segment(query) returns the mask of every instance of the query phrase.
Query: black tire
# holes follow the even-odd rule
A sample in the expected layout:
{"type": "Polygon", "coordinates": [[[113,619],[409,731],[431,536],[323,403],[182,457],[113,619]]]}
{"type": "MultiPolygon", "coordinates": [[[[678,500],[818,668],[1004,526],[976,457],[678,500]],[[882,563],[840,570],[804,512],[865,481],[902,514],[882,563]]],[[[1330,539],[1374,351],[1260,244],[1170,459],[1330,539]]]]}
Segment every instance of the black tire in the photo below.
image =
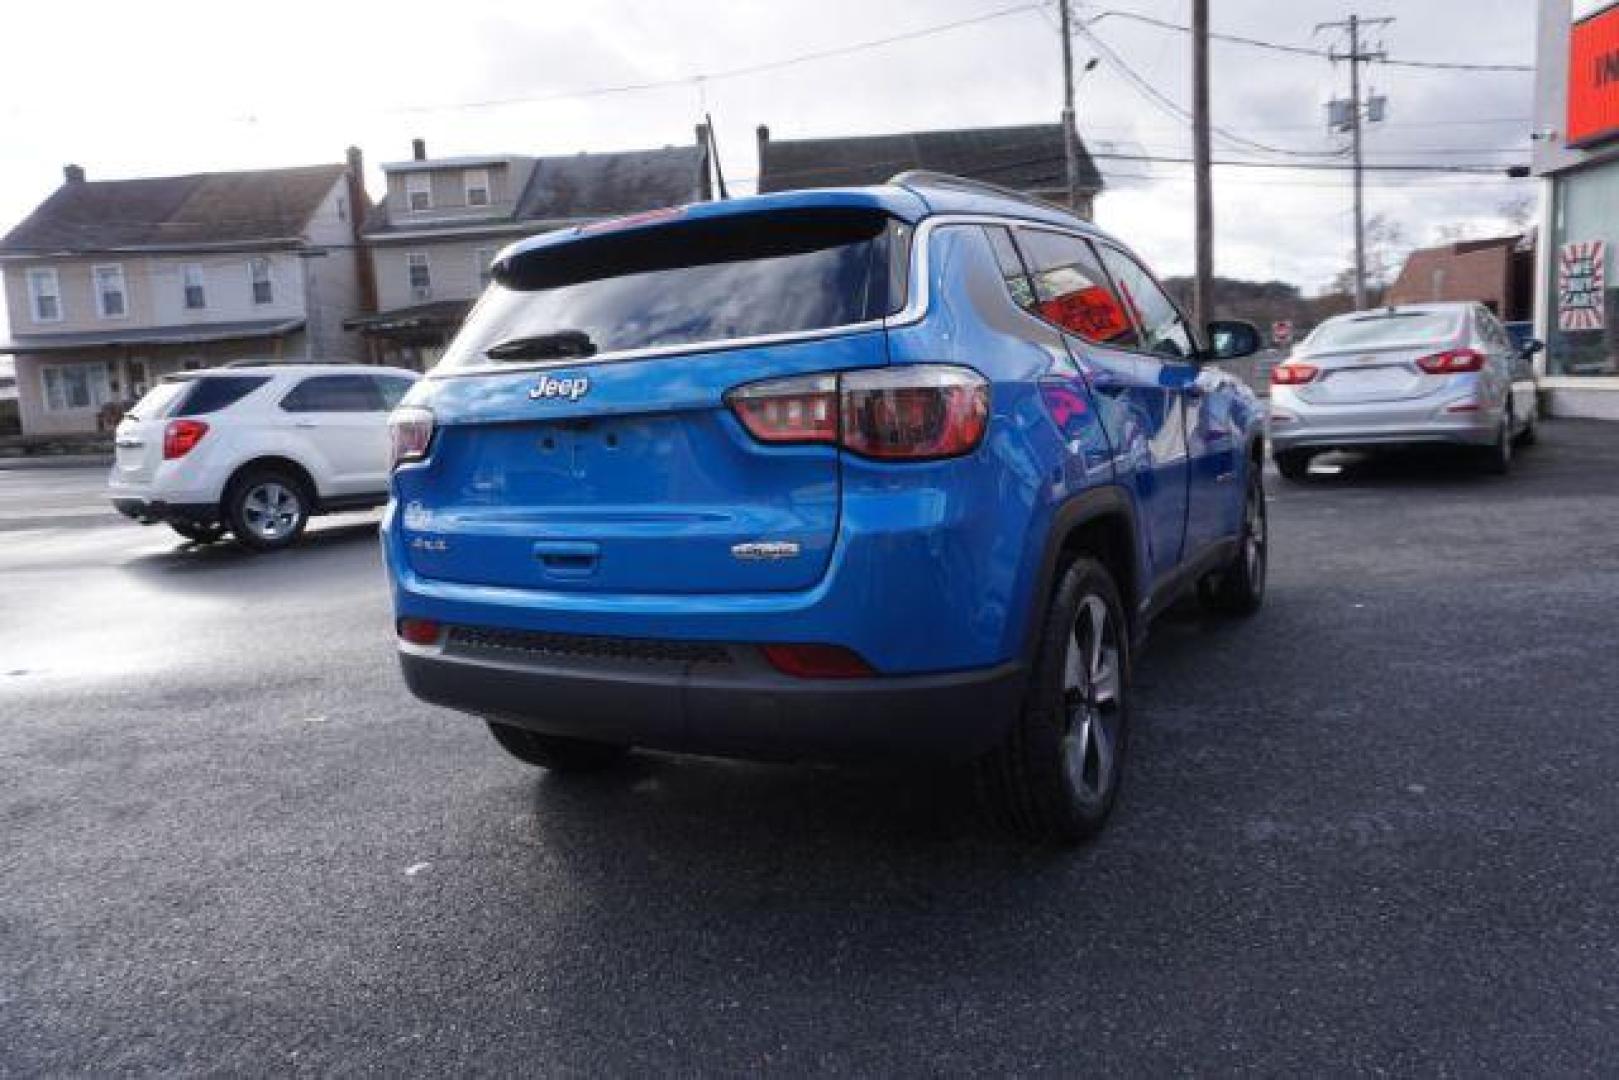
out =
{"type": "Polygon", "coordinates": [[[501,747],[520,761],[558,773],[587,773],[605,770],[622,762],[631,751],[626,746],[544,734],[494,721],[488,721],[489,730],[501,747]]]}
{"type": "Polygon", "coordinates": [[[1535,417],[1531,416],[1524,430],[1517,435],[1515,442],[1517,447],[1522,448],[1534,446],[1538,440],[1537,424],[1535,417]]]}
{"type": "Polygon", "coordinates": [[[1503,420],[1494,442],[1481,450],[1477,459],[1480,470],[1488,475],[1505,476],[1510,472],[1513,453],[1513,440],[1511,434],[1513,421],[1510,409],[1503,420]]]}
{"type": "Polygon", "coordinates": [[[1263,603],[1268,563],[1268,518],[1261,470],[1255,464],[1251,468],[1237,555],[1225,569],[1199,581],[1199,598],[1206,607],[1218,613],[1245,616],[1256,613],[1263,603]]]}
{"type": "Polygon", "coordinates": [[[224,500],[224,515],[234,537],[247,548],[261,552],[280,550],[296,542],[306,526],[310,515],[312,498],[301,479],[281,469],[262,467],[246,471],[232,482],[224,500]]]}
{"type": "Polygon", "coordinates": [[[1065,569],[1051,598],[1023,707],[1002,744],[979,762],[979,787],[989,813],[1007,830],[1027,841],[1073,845],[1100,831],[1115,804],[1122,775],[1129,728],[1130,636],[1118,590],[1104,565],[1083,556],[1065,569]],[[1099,613],[1106,618],[1098,628],[1099,613]]]}
{"type": "Polygon", "coordinates": [[[185,539],[195,544],[207,544],[219,540],[226,531],[223,523],[213,522],[171,521],[168,523],[171,529],[185,539]]]}
{"type": "Polygon", "coordinates": [[[1293,482],[1304,482],[1308,478],[1310,462],[1313,456],[1311,452],[1300,450],[1276,451],[1272,455],[1279,472],[1284,479],[1293,482]]]}

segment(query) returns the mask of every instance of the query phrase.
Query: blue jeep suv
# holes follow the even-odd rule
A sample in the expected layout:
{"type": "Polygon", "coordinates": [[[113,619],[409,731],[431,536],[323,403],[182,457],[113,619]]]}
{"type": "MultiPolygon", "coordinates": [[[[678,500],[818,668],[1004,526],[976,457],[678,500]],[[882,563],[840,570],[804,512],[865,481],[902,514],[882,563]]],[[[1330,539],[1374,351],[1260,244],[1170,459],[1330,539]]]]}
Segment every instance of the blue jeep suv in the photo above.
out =
{"type": "Polygon", "coordinates": [[[635,747],[764,758],[851,758],[942,753],[975,761],[984,794],[1001,820],[1028,838],[1076,842],[1102,825],[1117,795],[1128,730],[1132,655],[1150,618],[1189,590],[1220,611],[1251,613],[1263,598],[1266,547],[1260,413],[1249,389],[1208,361],[1253,352],[1259,336],[1246,322],[1193,328],[1137,257],[1090,225],[1045,204],[943,175],[908,173],[874,188],[806,191],[692,205],[534,237],[500,253],[488,288],[439,364],[391,417],[396,468],[383,530],[404,677],[417,697],[484,717],[501,746],[523,761],[565,771],[606,767],[635,747]]]}

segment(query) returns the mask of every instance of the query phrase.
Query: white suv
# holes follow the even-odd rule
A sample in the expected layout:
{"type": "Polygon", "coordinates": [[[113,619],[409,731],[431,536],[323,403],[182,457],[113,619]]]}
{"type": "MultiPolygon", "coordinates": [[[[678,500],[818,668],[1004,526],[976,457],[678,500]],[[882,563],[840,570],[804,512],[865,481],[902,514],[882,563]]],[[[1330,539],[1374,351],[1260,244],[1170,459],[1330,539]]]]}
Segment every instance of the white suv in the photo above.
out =
{"type": "Polygon", "coordinates": [[[172,376],[152,389],[128,412],[116,430],[116,461],[109,479],[109,493],[116,510],[146,525],[162,520],[187,539],[202,542],[218,539],[228,527],[240,543],[261,552],[285,547],[297,539],[312,514],[377,507],[387,500],[390,458],[387,415],[419,376],[408,370],[355,365],[281,362],[241,364],[172,376]]]}

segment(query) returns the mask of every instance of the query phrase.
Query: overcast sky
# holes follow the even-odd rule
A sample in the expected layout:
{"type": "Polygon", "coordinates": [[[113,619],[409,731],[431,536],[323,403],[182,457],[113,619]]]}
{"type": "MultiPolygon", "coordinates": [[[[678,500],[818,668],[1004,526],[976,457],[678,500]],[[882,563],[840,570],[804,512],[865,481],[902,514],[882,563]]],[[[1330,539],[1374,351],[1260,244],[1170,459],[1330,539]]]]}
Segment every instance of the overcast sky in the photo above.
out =
{"type": "MultiPolygon", "coordinates": [[[[1054,1],[1029,7],[1007,0],[573,0],[351,3],[77,2],[0,4],[0,39],[9,44],[0,77],[0,227],[8,229],[60,183],[63,162],[80,162],[97,179],[338,161],[350,143],[365,150],[372,194],[382,190],[377,162],[407,157],[412,136],[426,137],[432,155],[495,151],[540,154],[639,148],[689,141],[703,109],[715,116],[726,171],[736,190],[749,190],[757,169],[753,129],[763,122],[781,139],[1056,121],[1060,107],[1060,57],[1054,1]],[[991,18],[886,44],[746,74],[724,73],[985,16],[991,18]],[[596,92],[672,80],[678,84],[596,92]]],[[[1351,241],[1347,174],[1227,168],[1216,172],[1217,272],[1227,276],[1288,279],[1314,292],[1347,263],[1351,241]]],[[[1369,161],[1468,164],[1528,161],[1532,76],[1380,67],[1370,73],[1373,87],[1388,98],[1389,119],[1368,135],[1369,161]]],[[[1331,152],[1344,143],[1324,130],[1324,102],[1347,91],[1347,71],[1322,59],[1215,42],[1212,90],[1215,123],[1237,137],[1291,152],[1331,152]]],[[[1377,35],[1392,59],[1531,64],[1535,5],[1529,0],[1385,0],[1358,12],[1398,20],[1377,35]]],[[[1101,160],[1110,187],[1098,202],[1098,222],[1137,247],[1167,276],[1191,270],[1191,171],[1185,165],[1101,160]]],[[[1369,181],[1368,210],[1398,219],[1412,243],[1429,242],[1440,224],[1463,223],[1481,233],[1499,228],[1498,207],[1535,185],[1492,177],[1382,174],[1369,181]]],[[[1079,128],[1092,149],[1175,158],[1189,153],[1185,126],[1105,61],[1079,83],[1079,128]]],[[[1187,35],[1103,13],[1118,9],[1185,24],[1190,0],[1094,0],[1075,7],[1119,58],[1175,105],[1190,104],[1187,35]]],[[[1313,27],[1348,14],[1351,0],[1211,0],[1213,29],[1290,45],[1325,47],[1335,39],[1313,27]]],[[[1306,160],[1216,139],[1215,159],[1306,160]]],[[[1081,64],[1098,51],[1081,38],[1075,54],[1081,64]]]]}

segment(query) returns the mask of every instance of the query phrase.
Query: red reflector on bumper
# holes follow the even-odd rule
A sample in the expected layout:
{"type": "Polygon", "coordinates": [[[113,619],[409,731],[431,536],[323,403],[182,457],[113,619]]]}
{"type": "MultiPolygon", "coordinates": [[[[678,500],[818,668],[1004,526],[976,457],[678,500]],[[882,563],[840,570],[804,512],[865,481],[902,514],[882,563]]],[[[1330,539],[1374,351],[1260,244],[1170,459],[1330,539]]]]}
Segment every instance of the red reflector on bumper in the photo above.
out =
{"type": "Polygon", "coordinates": [[[829,645],[765,645],[760,648],[767,661],[780,672],[798,678],[838,679],[873,677],[876,673],[864,659],[845,647],[829,645]]]}
{"type": "Polygon", "coordinates": [[[423,645],[436,644],[440,637],[441,625],[432,620],[412,618],[405,618],[398,621],[398,634],[401,639],[412,644],[423,645]]]}

